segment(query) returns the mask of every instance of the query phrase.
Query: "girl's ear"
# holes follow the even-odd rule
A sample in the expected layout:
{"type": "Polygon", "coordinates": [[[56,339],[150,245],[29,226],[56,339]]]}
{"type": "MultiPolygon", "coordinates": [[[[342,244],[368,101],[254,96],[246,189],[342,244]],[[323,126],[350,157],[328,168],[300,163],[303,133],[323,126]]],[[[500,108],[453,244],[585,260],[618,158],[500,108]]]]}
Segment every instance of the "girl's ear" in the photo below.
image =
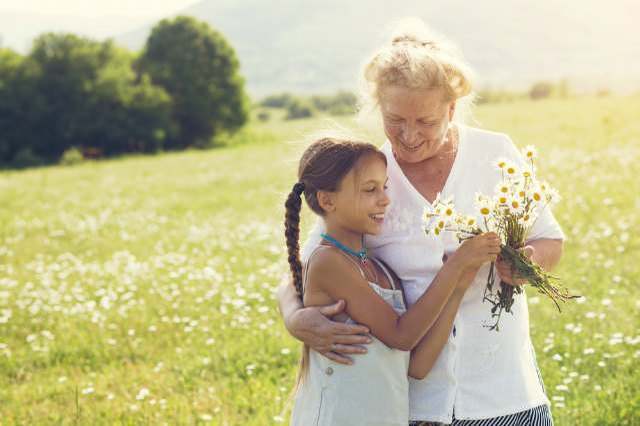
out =
{"type": "Polygon", "coordinates": [[[331,212],[335,210],[335,206],[334,193],[327,191],[317,191],[316,195],[319,206],[326,212],[331,212]]]}

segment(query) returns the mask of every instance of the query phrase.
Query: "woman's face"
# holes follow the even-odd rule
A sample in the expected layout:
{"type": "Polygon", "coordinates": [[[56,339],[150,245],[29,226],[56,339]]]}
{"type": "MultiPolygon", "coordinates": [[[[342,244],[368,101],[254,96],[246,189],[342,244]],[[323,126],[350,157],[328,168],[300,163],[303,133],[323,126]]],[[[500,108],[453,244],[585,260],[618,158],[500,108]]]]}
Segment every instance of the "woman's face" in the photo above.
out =
{"type": "Polygon", "coordinates": [[[443,89],[410,89],[398,86],[391,86],[381,89],[380,107],[385,131],[387,137],[391,143],[395,156],[399,162],[415,163],[431,158],[441,149],[444,144],[449,124],[452,119],[455,108],[455,101],[446,102],[443,89]]]}

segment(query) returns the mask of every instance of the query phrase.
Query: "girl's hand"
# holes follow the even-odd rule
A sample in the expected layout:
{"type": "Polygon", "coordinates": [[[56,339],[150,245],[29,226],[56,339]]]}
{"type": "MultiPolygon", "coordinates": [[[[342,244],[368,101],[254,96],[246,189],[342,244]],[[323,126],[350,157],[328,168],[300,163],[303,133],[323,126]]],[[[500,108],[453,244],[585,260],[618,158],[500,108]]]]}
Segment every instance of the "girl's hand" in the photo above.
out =
{"type": "Polygon", "coordinates": [[[332,321],[328,318],[341,313],[345,307],[345,302],[341,300],[333,304],[320,307],[308,307],[300,309],[293,314],[287,327],[293,336],[305,343],[311,348],[337,363],[348,365],[353,364],[353,360],[345,354],[362,354],[367,352],[366,348],[358,345],[371,343],[371,338],[366,334],[370,332],[366,326],[332,321]]]}
{"type": "Polygon", "coordinates": [[[453,255],[464,269],[477,269],[485,263],[495,261],[500,252],[500,238],[495,232],[487,232],[464,241],[453,255]]]}
{"type": "MultiPolygon", "coordinates": [[[[525,279],[519,278],[514,277],[511,270],[511,265],[500,258],[496,263],[496,269],[501,280],[507,284],[514,286],[519,286],[523,285],[527,282],[525,279]]],[[[528,259],[531,259],[535,252],[534,247],[528,245],[520,249],[525,255],[528,259]]]]}

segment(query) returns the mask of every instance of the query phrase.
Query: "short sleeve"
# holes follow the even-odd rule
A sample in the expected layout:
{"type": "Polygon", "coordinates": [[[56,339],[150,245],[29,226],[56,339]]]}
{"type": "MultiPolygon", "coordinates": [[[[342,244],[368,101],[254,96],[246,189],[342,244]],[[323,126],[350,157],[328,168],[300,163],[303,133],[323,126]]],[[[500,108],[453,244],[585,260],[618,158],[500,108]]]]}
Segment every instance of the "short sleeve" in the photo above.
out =
{"type": "MultiPolygon", "coordinates": [[[[538,210],[538,216],[536,221],[527,236],[526,240],[529,241],[540,239],[555,239],[566,240],[566,237],[559,224],[553,214],[550,207],[546,206],[542,211],[538,210]]],[[[525,167],[525,162],[522,156],[511,139],[505,135],[505,143],[504,147],[505,151],[504,155],[521,167],[525,167]]],[[[541,205],[538,209],[542,209],[541,205]]]]}

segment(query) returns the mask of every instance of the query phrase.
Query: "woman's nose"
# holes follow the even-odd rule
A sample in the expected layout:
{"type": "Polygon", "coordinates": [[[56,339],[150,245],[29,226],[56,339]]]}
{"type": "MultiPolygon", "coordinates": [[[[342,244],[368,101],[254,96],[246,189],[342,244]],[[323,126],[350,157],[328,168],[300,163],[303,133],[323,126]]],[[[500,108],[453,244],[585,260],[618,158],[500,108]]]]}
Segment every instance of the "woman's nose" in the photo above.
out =
{"type": "Polygon", "coordinates": [[[411,144],[414,140],[416,138],[417,134],[416,126],[408,123],[405,123],[403,127],[402,135],[405,142],[411,144]]]}

